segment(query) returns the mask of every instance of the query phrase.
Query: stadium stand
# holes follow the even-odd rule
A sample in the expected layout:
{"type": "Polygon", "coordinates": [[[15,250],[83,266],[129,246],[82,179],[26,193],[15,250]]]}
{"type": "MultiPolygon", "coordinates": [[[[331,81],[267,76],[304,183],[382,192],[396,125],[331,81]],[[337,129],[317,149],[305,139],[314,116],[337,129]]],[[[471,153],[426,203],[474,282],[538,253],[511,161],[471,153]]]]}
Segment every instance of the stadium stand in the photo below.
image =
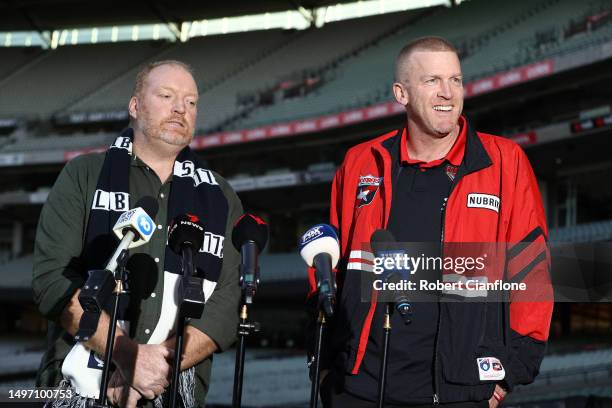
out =
{"type": "Polygon", "coordinates": [[[85,96],[67,105],[60,113],[90,111],[122,110],[131,93],[131,88],[137,71],[143,63],[154,60],[178,58],[192,65],[200,81],[201,103],[207,113],[200,120],[198,128],[211,128],[235,113],[238,93],[258,90],[274,84],[283,76],[299,72],[307,68],[315,68],[331,62],[339,56],[353,51],[366,42],[406,20],[411,13],[397,13],[373,18],[366,21],[359,19],[329,24],[320,29],[292,32],[277,30],[199,38],[170,46],[136,64],[122,63],[125,70],[122,74],[85,96]],[[254,83],[253,78],[259,78],[254,83]]]}
{"type": "Polygon", "coordinates": [[[45,51],[42,55],[23,66],[0,83],[0,111],[3,116],[30,117],[47,120],[59,109],[71,101],[104,85],[123,72],[127,67],[139,64],[160,51],[160,43],[118,43],[111,47],[106,44],[82,45],[66,47],[45,51]]]}
{"type": "Polygon", "coordinates": [[[576,243],[585,242],[599,242],[612,240],[612,221],[605,221],[601,222],[587,223],[550,230],[550,240],[558,242],[572,242],[576,243]]]}
{"type": "Polygon", "coordinates": [[[94,134],[90,133],[75,133],[70,135],[60,136],[32,137],[16,139],[13,144],[9,144],[3,148],[3,152],[23,152],[34,151],[43,149],[48,150],[69,148],[70,149],[76,149],[97,146],[104,146],[109,145],[116,135],[107,133],[98,133],[94,134]]]}
{"type": "Polygon", "coordinates": [[[519,64],[532,62],[534,60],[561,54],[593,44],[602,39],[610,38],[612,34],[608,25],[597,31],[570,38],[566,40],[560,39],[555,46],[545,49],[536,48],[534,44],[521,54],[521,44],[527,44],[529,39],[534,39],[538,31],[542,29],[542,21],[557,22],[552,28],[560,33],[572,18],[590,9],[589,3],[578,2],[567,0],[559,0],[553,7],[549,7],[524,19],[509,30],[502,36],[482,47],[474,57],[466,59],[462,66],[474,79],[496,72],[509,69],[519,64]]]}
{"type": "Polygon", "coordinates": [[[364,106],[390,98],[390,84],[392,80],[392,61],[398,50],[408,39],[428,34],[445,36],[455,42],[464,55],[462,61],[466,79],[474,79],[543,57],[559,54],[611,39],[612,24],[603,24],[593,31],[573,36],[541,51],[533,42],[541,28],[541,21],[557,21],[553,29],[560,32],[574,16],[593,13],[606,7],[598,3],[584,3],[567,0],[541,0],[532,2],[527,6],[516,2],[472,0],[454,9],[440,8],[428,13],[408,12],[327,24],[321,28],[294,32],[275,30],[249,33],[247,42],[244,34],[195,38],[185,43],[170,44],[155,42],[134,44],[96,45],[65,47],[45,52],[24,65],[18,58],[10,58],[14,53],[24,59],[25,51],[4,51],[14,65],[0,66],[0,73],[9,72],[10,81],[0,79],[0,112],[5,116],[23,116],[24,112],[31,112],[27,105],[39,91],[54,96],[37,105],[35,110],[38,118],[47,118],[51,115],[77,112],[122,111],[130,95],[134,77],[139,67],[148,61],[170,58],[179,58],[193,65],[200,81],[202,109],[205,113],[199,117],[198,128],[206,131],[224,129],[251,128],[274,122],[298,119],[364,106]],[[267,106],[241,106],[238,102],[241,94],[254,94],[274,87],[286,78],[300,78],[305,72],[317,72],[321,81],[318,88],[303,97],[282,100],[267,106]],[[63,67],[64,61],[72,61],[70,65],[63,67]],[[492,20],[491,15],[501,16],[492,20]]]}
{"type": "Polygon", "coordinates": [[[472,0],[455,9],[442,9],[398,30],[394,34],[364,50],[354,58],[344,61],[329,74],[329,79],[318,89],[304,98],[289,99],[277,104],[256,110],[243,120],[238,120],[230,125],[231,129],[254,127],[281,120],[291,120],[330,113],[336,111],[345,110],[374,103],[391,97],[390,88],[393,78],[393,67],[392,62],[403,45],[411,39],[426,35],[439,35],[445,37],[458,44],[469,44],[469,55],[463,56],[463,66],[467,78],[476,77],[478,72],[482,71],[483,61],[477,55],[487,55],[481,51],[487,43],[492,48],[498,48],[498,42],[510,32],[518,28],[520,22],[531,18],[535,19],[547,9],[552,7],[558,0],[533,1],[528,8],[516,2],[472,0]],[[490,15],[502,16],[496,19],[490,15]],[[476,58],[477,64],[470,64],[476,58]]]}
{"type": "Polygon", "coordinates": [[[234,76],[203,94],[202,98],[205,104],[209,101],[210,111],[208,116],[204,115],[199,124],[199,128],[210,129],[216,128],[222,123],[233,117],[238,113],[236,103],[239,92],[252,91],[272,86],[279,81],[283,76],[309,68],[317,68],[331,63],[347,53],[355,51],[360,46],[410,18],[412,13],[399,13],[374,17],[368,21],[358,19],[335,23],[326,25],[319,29],[310,30],[298,36],[293,42],[271,54],[265,59],[234,76]],[[253,78],[259,79],[254,84],[253,78]]]}
{"type": "Polygon", "coordinates": [[[125,64],[125,72],[82,98],[70,104],[62,111],[69,112],[123,110],[130,97],[136,74],[142,65],[148,62],[165,59],[179,59],[191,65],[194,69],[201,90],[205,90],[250,65],[268,53],[287,42],[287,35],[278,30],[249,33],[248,42],[243,34],[236,34],[221,36],[195,38],[186,43],[177,43],[164,48],[161,52],[135,64],[125,64]]]}
{"type": "Polygon", "coordinates": [[[30,61],[34,60],[45,52],[39,49],[21,48],[9,48],[1,50],[2,58],[0,58],[0,81],[4,81],[7,76],[30,61]]]}

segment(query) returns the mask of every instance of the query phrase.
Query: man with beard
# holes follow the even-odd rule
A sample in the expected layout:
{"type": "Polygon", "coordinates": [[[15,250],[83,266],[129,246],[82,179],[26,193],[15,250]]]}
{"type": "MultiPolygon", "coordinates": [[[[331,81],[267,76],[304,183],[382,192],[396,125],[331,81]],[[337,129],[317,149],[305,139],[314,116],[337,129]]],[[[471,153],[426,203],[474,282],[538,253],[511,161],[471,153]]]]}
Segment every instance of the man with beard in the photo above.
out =
{"type": "Polygon", "coordinates": [[[184,406],[203,405],[210,379],[212,353],[227,349],[235,339],[239,296],[238,275],[239,255],[232,245],[222,245],[243,210],[240,201],[227,182],[217,174],[204,168],[200,159],[188,147],[193,137],[198,105],[198,89],[189,66],[179,61],[167,60],[149,64],[138,73],[134,90],[128,106],[131,124],[105,153],[85,154],[70,161],[61,172],[42,210],[36,237],[33,282],[35,300],[42,314],[49,319],[48,349],[43,358],[37,377],[37,386],[69,386],[84,398],[96,398],[99,391],[100,366],[95,363],[104,353],[110,317],[106,312],[102,313],[94,336],[82,345],[73,342],[83,311],[77,299],[89,270],[102,269],[117,244],[111,230],[119,215],[146,196],[155,198],[160,208],[155,218],[156,230],[148,244],[132,249],[127,263],[129,304],[120,320],[129,322],[129,329],[117,329],[113,357],[115,369],[110,380],[108,395],[110,403],[133,408],[140,399],[154,400],[168,389],[173,357],[176,304],[175,294],[180,274],[180,259],[166,245],[168,224],[177,216],[188,213],[198,217],[205,225],[207,239],[194,261],[203,282],[206,305],[202,318],[190,320],[186,327],[181,369],[181,396],[184,406]],[[87,352],[77,359],[80,348],[87,352]]]}
{"type": "MultiPolygon", "coordinates": [[[[375,408],[378,395],[379,370],[383,348],[384,303],[374,289],[365,300],[361,285],[371,276],[374,256],[368,246],[375,230],[387,229],[399,243],[430,243],[424,257],[440,257],[447,243],[501,243],[500,247],[509,248],[496,263],[466,275],[481,282],[508,281],[526,283],[528,290],[506,292],[510,302],[488,301],[491,294],[462,291],[432,293],[434,301],[413,301],[408,319],[398,312],[392,314],[385,401],[391,407],[425,407],[439,404],[450,407],[495,407],[514,386],[532,382],[538,371],[548,336],[552,307],[552,296],[548,273],[547,228],[537,182],[525,153],[511,140],[475,131],[462,113],[464,96],[463,77],[457,51],[448,41],[437,37],[425,37],[407,44],[396,58],[393,91],[395,98],[406,110],[405,126],[349,149],[332,185],[330,223],[339,230],[341,260],[338,267],[338,308],[323,345],[321,396],[325,407],[375,408]]],[[[428,279],[452,282],[467,278],[460,272],[435,270],[429,271],[428,279]]],[[[414,280],[422,279],[424,272],[418,271],[414,280]]]]}

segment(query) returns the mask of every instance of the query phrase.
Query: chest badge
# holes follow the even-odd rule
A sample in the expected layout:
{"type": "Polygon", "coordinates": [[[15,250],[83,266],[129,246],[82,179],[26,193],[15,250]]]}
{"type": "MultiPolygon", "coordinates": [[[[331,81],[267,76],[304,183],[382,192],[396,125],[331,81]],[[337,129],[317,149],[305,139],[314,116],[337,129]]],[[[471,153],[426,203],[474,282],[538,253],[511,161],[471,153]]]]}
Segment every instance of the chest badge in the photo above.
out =
{"type": "Polygon", "coordinates": [[[454,181],[455,178],[459,167],[448,164],[450,165],[447,165],[445,170],[446,174],[451,181],[451,182],[454,181]]]}
{"type": "Polygon", "coordinates": [[[379,177],[371,175],[365,176],[359,176],[359,182],[357,190],[356,203],[356,207],[360,207],[368,205],[372,202],[378,191],[381,183],[382,183],[383,177],[379,177]]]}

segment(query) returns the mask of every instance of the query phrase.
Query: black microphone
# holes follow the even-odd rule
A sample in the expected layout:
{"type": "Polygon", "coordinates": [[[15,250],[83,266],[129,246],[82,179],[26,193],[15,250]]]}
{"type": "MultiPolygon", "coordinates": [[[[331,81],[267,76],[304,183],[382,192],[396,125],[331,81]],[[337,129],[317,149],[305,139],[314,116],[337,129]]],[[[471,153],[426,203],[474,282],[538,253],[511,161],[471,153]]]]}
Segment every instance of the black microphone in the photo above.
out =
{"type": "MultiPolygon", "coordinates": [[[[374,256],[378,258],[383,258],[400,255],[406,252],[397,248],[395,237],[389,230],[378,229],[371,235],[371,246],[374,252],[374,256]]],[[[411,323],[412,307],[410,298],[406,290],[394,290],[392,300],[396,309],[400,314],[405,324],[411,323]]],[[[400,271],[396,270],[392,270],[385,278],[385,282],[390,283],[400,284],[402,279],[402,275],[400,271]]]]}
{"type": "Polygon", "coordinates": [[[178,216],[173,219],[169,227],[168,234],[168,244],[172,251],[178,255],[183,256],[185,251],[189,251],[192,256],[193,252],[199,250],[203,244],[205,228],[198,216],[190,214],[184,214],[178,216]]]}
{"type": "Polygon", "coordinates": [[[237,221],[232,232],[232,242],[235,248],[241,252],[240,282],[245,298],[245,303],[251,304],[259,283],[259,272],[258,257],[265,247],[268,239],[268,226],[262,219],[252,214],[247,213],[241,216],[237,221]]]}
{"type": "Polygon", "coordinates": [[[179,290],[179,313],[182,317],[199,318],[203,314],[205,300],[203,292],[202,281],[200,277],[195,276],[195,270],[193,261],[194,257],[202,246],[204,239],[204,235],[205,229],[199,217],[191,214],[185,214],[175,217],[172,221],[168,230],[168,245],[172,251],[181,257],[183,278],[179,290]]]}

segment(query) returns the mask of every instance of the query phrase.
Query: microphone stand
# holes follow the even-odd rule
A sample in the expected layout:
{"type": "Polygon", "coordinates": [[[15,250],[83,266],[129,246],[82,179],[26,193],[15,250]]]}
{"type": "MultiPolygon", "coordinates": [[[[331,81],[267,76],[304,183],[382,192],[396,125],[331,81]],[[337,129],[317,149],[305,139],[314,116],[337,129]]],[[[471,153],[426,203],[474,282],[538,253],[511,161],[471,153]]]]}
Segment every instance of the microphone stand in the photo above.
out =
{"type": "Polygon", "coordinates": [[[248,336],[253,332],[259,332],[259,324],[256,322],[249,323],[248,318],[248,305],[252,303],[259,281],[259,273],[260,271],[257,260],[257,248],[255,242],[251,241],[247,241],[243,245],[241,249],[242,260],[246,259],[255,260],[254,265],[248,265],[244,263],[241,266],[241,271],[240,282],[242,290],[240,320],[238,326],[238,343],[236,353],[232,400],[232,408],[237,408],[241,407],[241,403],[243,380],[245,355],[246,347],[245,343],[248,336]]]}
{"type": "MultiPolygon", "coordinates": [[[[332,317],[334,312],[333,308],[334,292],[333,287],[331,282],[325,280],[325,283],[320,283],[319,287],[318,300],[319,313],[317,321],[317,336],[315,346],[315,354],[313,362],[315,365],[313,379],[311,386],[310,408],[317,408],[318,404],[319,390],[320,366],[321,350],[324,330],[328,319],[332,317]]],[[[331,258],[329,254],[319,254],[313,258],[313,266],[318,270],[323,270],[326,264],[331,264],[331,258]]]]}
{"type": "Polygon", "coordinates": [[[378,393],[377,406],[379,408],[384,408],[386,381],[387,370],[388,356],[388,352],[391,329],[391,321],[390,317],[391,311],[391,305],[388,301],[385,306],[384,323],[383,327],[384,331],[383,354],[381,361],[379,373],[378,393]]]}
{"type": "Polygon", "coordinates": [[[180,373],[180,368],[182,357],[186,321],[189,317],[196,319],[201,317],[204,309],[204,297],[202,283],[202,279],[194,275],[195,270],[193,262],[193,251],[189,244],[184,244],[181,248],[182,267],[183,277],[179,292],[179,304],[175,337],[176,338],[173,365],[173,377],[170,390],[170,408],[176,408],[177,404],[180,373]]]}
{"type": "Polygon", "coordinates": [[[113,309],[110,318],[109,326],[106,343],[104,363],[102,373],[100,392],[97,400],[91,401],[90,406],[93,408],[110,408],[107,399],[107,393],[110,369],[111,364],[118,317],[118,308],[120,295],[123,290],[123,282],[126,262],[128,257],[128,253],[127,249],[123,249],[117,259],[117,268],[115,276],[115,286],[113,300],[113,309]]]}
{"type": "Polygon", "coordinates": [[[314,372],[311,387],[310,404],[310,408],[317,408],[318,404],[319,385],[320,371],[320,366],[321,348],[323,337],[324,329],[326,325],[326,320],[324,312],[320,310],[318,315],[317,322],[317,336],[315,342],[315,354],[311,363],[314,363],[314,372]]]}

